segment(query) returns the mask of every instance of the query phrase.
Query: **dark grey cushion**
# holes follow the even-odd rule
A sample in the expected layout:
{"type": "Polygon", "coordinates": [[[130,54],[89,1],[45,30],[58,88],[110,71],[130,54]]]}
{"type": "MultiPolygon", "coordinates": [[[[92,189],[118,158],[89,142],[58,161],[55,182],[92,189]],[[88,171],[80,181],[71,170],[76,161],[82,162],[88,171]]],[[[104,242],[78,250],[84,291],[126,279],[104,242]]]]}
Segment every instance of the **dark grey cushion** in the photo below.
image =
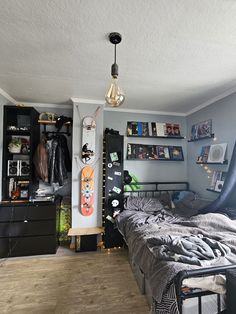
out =
{"type": "Polygon", "coordinates": [[[132,196],[128,196],[125,202],[124,207],[125,209],[132,210],[147,212],[150,212],[148,213],[159,211],[163,209],[164,207],[160,201],[159,199],[155,198],[142,197],[132,196]]]}

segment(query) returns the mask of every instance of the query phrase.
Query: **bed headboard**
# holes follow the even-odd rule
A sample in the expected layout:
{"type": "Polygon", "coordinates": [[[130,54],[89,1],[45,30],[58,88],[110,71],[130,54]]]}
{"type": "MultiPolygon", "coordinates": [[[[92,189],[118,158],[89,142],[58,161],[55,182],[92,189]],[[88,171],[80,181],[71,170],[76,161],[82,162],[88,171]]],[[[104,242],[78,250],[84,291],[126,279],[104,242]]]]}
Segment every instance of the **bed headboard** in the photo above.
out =
{"type": "Polygon", "coordinates": [[[124,196],[132,195],[137,196],[150,197],[154,197],[164,192],[169,192],[184,191],[189,190],[189,183],[187,182],[140,182],[136,183],[124,184],[124,196]],[[137,186],[139,187],[137,190],[137,186]]]}

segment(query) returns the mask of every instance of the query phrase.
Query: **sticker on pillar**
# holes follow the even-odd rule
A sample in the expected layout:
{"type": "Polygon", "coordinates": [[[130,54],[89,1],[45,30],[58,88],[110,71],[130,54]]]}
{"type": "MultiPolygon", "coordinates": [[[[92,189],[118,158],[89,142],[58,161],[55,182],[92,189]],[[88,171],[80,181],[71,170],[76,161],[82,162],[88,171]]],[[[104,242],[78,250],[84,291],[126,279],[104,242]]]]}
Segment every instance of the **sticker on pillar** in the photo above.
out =
{"type": "Polygon", "coordinates": [[[119,194],[121,193],[121,189],[117,187],[114,186],[112,190],[116,193],[119,194]]]}
{"type": "Polygon", "coordinates": [[[108,165],[108,168],[112,168],[112,163],[108,163],[107,167],[108,165]]]}
{"type": "Polygon", "coordinates": [[[112,207],[117,207],[119,205],[119,201],[116,199],[114,199],[111,204],[112,204],[112,207]]]}
{"type": "Polygon", "coordinates": [[[113,214],[113,218],[114,218],[119,215],[120,211],[120,209],[116,209],[118,210],[115,210],[113,214]]]}
{"type": "Polygon", "coordinates": [[[106,219],[113,223],[116,221],[109,215],[108,216],[107,214],[106,219]]]}
{"type": "Polygon", "coordinates": [[[110,157],[112,162],[115,162],[119,160],[119,158],[117,152],[112,152],[111,154],[110,152],[110,157]]]}
{"type": "Polygon", "coordinates": [[[113,165],[119,167],[120,165],[120,163],[118,162],[113,162],[113,165]]]}
{"type": "Polygon", "coordinates": [[[91,166],[87,166],[82,169],[81,176],[81,211],[82,215],[86,216],[90,216],[93,212],[94,206],[94,170],[91,166]]]}
{"type": "Polygon", "coordinates": [[[114,175],[119,176],[121,176],[121,172],[116,171],[115,170],[114,175]]]}

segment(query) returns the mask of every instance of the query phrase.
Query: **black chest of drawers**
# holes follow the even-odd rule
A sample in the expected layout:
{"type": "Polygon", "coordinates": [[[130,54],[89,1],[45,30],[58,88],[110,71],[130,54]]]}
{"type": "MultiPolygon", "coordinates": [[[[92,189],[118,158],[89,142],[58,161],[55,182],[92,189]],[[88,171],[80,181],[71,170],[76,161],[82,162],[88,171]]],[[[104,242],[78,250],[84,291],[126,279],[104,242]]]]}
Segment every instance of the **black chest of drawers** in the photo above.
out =
{"type": "Polygon", "coordinates": [[[51,254],[56,252],[58,244],[59,232],[59,207],[57,203],[47,202],[39,202],[37,203],[28,202],[24,203],[0,203],[0,257],[7,257],[42,254],[51,254]]]}

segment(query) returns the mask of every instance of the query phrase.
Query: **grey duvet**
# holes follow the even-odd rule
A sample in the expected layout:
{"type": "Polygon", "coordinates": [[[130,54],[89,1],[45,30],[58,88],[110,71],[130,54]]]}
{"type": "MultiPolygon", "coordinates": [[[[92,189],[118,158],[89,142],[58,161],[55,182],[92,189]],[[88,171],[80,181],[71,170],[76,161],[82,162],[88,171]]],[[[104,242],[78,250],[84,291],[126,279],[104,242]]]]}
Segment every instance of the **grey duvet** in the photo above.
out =
{"type": "Polygon", "coordinates": [[[128,245],[133,260],[141,269],[149,281],[153,297],[157,302],[161,302],[163,296],[171,286],[173,279],[178,272],[182,270],[186,270],[197,269],[201,267],[206,267],[231,264],[236,262],[236,221],[230,219],[226,216],[221,214],[207,214],[194,216],[189,219],[159,208],[156,212],[146,212],[134,210],[124,210],[117,218],[117,224],[118,228],[123,235],[128,245]],[[173,245],[173,241],[178,244],[177,246],[173,245]]]}

